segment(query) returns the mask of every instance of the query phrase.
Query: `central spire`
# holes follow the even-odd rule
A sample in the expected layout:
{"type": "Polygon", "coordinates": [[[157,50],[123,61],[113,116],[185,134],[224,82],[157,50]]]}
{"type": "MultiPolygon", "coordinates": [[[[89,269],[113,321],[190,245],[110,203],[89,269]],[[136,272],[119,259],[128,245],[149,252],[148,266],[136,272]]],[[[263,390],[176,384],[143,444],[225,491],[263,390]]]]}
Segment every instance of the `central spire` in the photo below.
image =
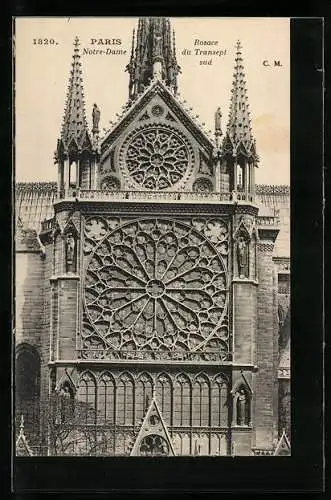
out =
{"type": "Polygon", "coordinates": [[[175,94],[177,90],[177,76],[180,70],[176,60],[175,47],[175,39],[174,32],[171,33],[170,21],[166,18],[151,17],[153,18],[140,18],[138,23],[137,35],[135,39],[135,31],[133,31],[132,48],[130,61],[126,69],[129,73],[130,77],[129,88],[129,97],[134,100],[153,79],[157,79],[162,80],[175,94]]]}

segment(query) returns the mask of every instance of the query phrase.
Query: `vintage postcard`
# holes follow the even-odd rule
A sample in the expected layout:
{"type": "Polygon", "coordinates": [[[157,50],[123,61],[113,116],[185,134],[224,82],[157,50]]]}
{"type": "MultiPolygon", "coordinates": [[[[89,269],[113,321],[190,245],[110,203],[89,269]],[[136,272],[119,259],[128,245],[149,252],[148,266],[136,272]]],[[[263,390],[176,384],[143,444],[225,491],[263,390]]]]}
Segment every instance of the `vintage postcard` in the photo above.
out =
{"type": "Polygon", "coordinates": [[[22,17],[14,21],[15,109],[15,389],[15,456],[103,456],[166,457],[185,456],[266,456],[291,455],[290,382],[290,19],[286,18],[216,18],[110,17],[106,18],[22,17]]]}

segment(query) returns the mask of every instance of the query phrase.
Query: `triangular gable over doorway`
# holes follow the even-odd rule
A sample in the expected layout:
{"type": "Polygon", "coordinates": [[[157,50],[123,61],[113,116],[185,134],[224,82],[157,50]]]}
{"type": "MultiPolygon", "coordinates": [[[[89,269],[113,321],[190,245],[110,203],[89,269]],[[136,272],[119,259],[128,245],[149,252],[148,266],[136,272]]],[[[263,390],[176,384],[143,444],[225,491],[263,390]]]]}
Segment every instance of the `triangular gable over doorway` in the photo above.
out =
{"type": "Polygon", "coordinates": [[[160,411],[154,397],[153,398],[144,419],[137,437],[134,444],[130,456],[174,456],[175,454],[169,433],[160,411]]]}
{"type": "Polygon", "coordinates": [[[291,454],[291,446],[284,429],[283,432],[279,440],[274,453],[274,456],[290,456],[291,454]]]}

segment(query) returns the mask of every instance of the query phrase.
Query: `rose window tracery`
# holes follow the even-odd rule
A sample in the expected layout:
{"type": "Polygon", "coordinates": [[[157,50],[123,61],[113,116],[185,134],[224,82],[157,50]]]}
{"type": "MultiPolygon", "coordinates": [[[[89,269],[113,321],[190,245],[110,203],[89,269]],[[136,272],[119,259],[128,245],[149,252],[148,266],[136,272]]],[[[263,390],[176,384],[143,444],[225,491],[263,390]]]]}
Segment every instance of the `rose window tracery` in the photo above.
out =
{"type": "Polygon", "coordinates": [[[212,182],[209,179],[201,178],[195,181],[193,185],[193,191],[200,193],[211,193],[213,190],[213,186],[212,182]]]}
{"type": "MultiPolygon", "coordinates": [[[[208,345],[208,349],[226,353],[228,349],[228,331],[226,322],[227,304],[226,270],[223,257],[214,244],[194,228],[181,222],[164,219],[143,219],[122,224],[110,230],[101,241],[97,239],[105,232],[105,222],[87,221],[85,232],[97,242],[87,264],[85,280],[85,310],[91,326],[83,329],[87,345],[93,345],[98,337],[104,347],[132,351],[139,349],[174,351],[196,350],[204,345],[208,345]]],[[[221,227],[216,226],[218,238],[222,234],[221,227]]]]}
{"type": "Polygon", "coordinates": [[[117,191],[120,189],[120,181],[116,178],[112,176],[107,176],[109,177],[106,177],[102,180],[101,187],[102,190],[117,191]]]}
{"type": "Polygon", "coordinates": [[[155,434],[151,434],[144,437],[140,445],[139,452],[140,456],[169,456],[169,446],[165,439],[161,436],[155,434]]]}
{"type": "Polygon", "coordinates": [[[136,184],[150,190],[160,190],[169,189],[185,178],[193,163],[193,152],[183,135],[178,131],[169,127],[153,126],[154,127],[145,128],[137,132],[126,142],[121,151],[120,156],[121,160],[128,175],[136,184]]]}

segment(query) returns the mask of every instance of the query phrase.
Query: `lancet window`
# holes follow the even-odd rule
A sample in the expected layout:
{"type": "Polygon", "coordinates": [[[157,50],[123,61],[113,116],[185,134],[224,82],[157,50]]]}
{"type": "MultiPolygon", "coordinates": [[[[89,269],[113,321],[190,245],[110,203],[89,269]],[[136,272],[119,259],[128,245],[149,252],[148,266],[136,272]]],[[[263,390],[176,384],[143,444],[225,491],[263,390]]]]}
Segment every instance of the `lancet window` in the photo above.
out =
{"type": "Polygon", "coordinates": [[[209,426],[210,400],[210,392],[208,379],[202,375],[201,375],[195,379],[193,383],[193,397],[194,405],[192,405],[192,426],[209,426]]]}
{"type": "Polygon", "coordinates": [[[153,385],[151,378],[146,374],[142,374],[138,379],[136,383],[135,392],[136,421],[138,421],[144,418],[146,412],[152,399],[152,395],[153,385]]]}
{"type": "Polygon", "coordinates": [[[156,398],[164,420],[167,425],[172,425],[172,397],[173,397],[171,380],[166,374],[162,374],[157,378],[156,385],[156,398]]]}
{"type": "Polygon", "coordinates": [[[101,423],[108,423],[113,424],[115,421],[115,382],[112,376],[106,373],[101,376],[98,386],[97,410],[98,422],[101,423]]]}
{"type": "Polygon", "coordinates": [[[93,376],[89,372],[85,372],[81,378],[78,390],[76,406],[76,414],[77,420],[84,424],[96,424],[96,382],[93,376]]]}
{"type": "Polygon", "coordinates": [[[140,426],[153,397],[153,388],[155,388],[154,396],[166,425],[170,427],[228,427],[228,385],[227,380],[223,374],[212,377],[204,373],[191,378],[182,372],[172,377],[165,373],[160,373],[154,377],[147,373],[142,373],[136,377],[132,377],[129,373],[125,372],[114,375],[108,372],[103,372],[96,378],[89,372],[85,372],[81,376],[77,391],[75,409],[80,423],[84,424],[136,426],[140,426]]]}

